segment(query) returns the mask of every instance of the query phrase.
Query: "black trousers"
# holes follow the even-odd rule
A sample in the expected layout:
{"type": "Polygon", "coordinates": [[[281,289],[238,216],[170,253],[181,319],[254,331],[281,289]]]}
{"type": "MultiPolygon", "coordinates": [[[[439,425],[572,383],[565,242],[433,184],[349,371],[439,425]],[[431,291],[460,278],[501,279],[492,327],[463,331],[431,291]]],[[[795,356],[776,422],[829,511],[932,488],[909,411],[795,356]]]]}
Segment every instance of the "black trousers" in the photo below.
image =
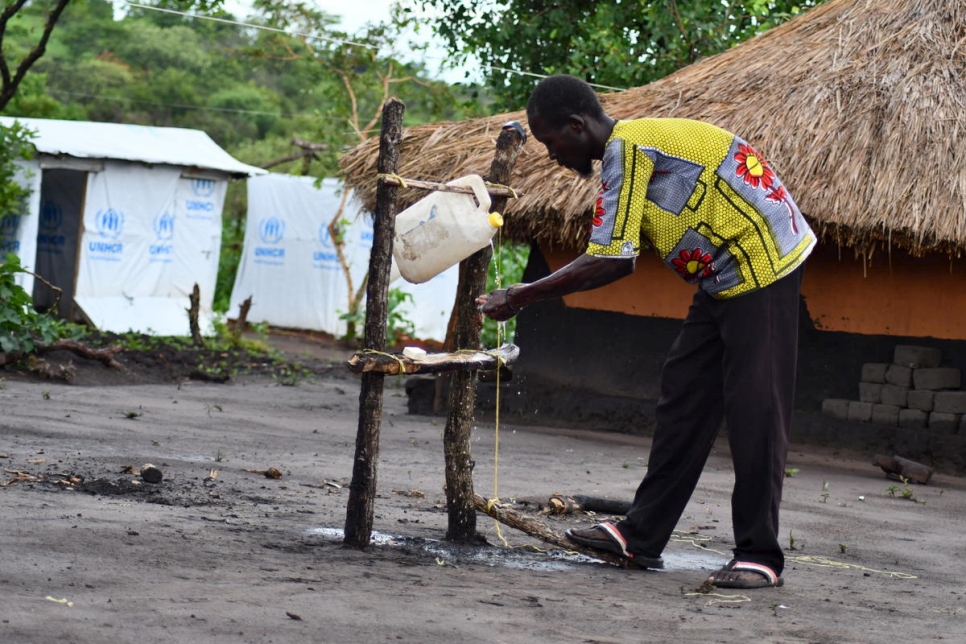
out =
{"type": "Polygon", "coordinates": [[[725,421],[735,473],[732,507],[736,559],[767,565],[780,575],[784,566],[784,555],[778,541],[779,513],[794,397],[798,340],[799,297],[803,268],[799,268],[766,288],[728,300],[717,300],[698,289],[685,322],[668,355],[661,375],[661,394],[656,410],[656,422],[646,475],[639,486],[631,509],[617,527],[628,541],[628,551],[656,557],[663,551],[693,492],[723,421],[725,421]]]}

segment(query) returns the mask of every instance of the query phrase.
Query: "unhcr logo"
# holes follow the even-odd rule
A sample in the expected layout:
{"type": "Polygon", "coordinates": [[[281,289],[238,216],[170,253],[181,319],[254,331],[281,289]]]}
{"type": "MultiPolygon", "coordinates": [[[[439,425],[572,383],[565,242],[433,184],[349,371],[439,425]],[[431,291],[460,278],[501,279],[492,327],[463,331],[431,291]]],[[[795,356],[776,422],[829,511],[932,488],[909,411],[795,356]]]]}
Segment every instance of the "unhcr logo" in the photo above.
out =
{"type": "Polygon", "coordinates": [[[96,229],[101,236],[111,239],[118,239],[123,232],[124,222],[124,216],[122,212],[109,208],[109,209],[98,211],[95,222],[96,229]]]}
{"type": "Polygon", "coordinates": [[[193,194],[199,197],[210,197],[213,193],[215,184],[214,180],[208,179],[191,179],[191,186],[193,194]]]}
{"type": "Polygon", "coordinates": [[[274,217],[261,220],[259,227],[259,233],[261,241],[268,244],[276,244],[281,241],[284,235],[285,227],[285,221],[274,217]]]}
{"type": "Polygon", "coordinates": [[[16,238],[19,230],[21,218],[20,215],[10,215],[0,219],[0,257],[8,252],[17,253],[20,249],[20,241],[16,238]]]}
{"type": "Polygon", "coordinates": [[[123,250],[123,243],[118,241],[124,231],[124,216],[122,212],[110,208],[96,212],[95,220],[95,229],[104,240],[92,240],[87,243],[92,259],[104,261],[120,261],[123,250]]]}
{"type": "Polygon", "coordinates": [[[40,219],[39,223],[42,228],[49,231],[54,231],[59,229],[63,222],[63,211],[60,205],[54,201],[48,200],[42,206],[40,214],[40,219]]]}
{"type": "Polygon", "coordinates": [[[0,236],[15,235],[19,229],[21,219],[20,215],[13,214],[0,218],[0,236]]]}
{"type": "Polygon", "coordinates": [[[284,236],[285,228],[285,220],[275,217],[271,217],[260,220],[258,230],[259,238],[263,245],[254,247],[255,262],[265,264],[280,265],[284,263],[285,249],[274,245],[281,243],[284,236]]]}
{"type": "Polygon", "coordinates": [[[215,181],[210,179],[191,179],[190,182],[192,194],[196,198],[190,198],[185,200],[184,204],[186,216],[190,219],[197,219],[209,221],[215,217],[215,203],[208,198],[214,194],[215,186],[215,181]]]}
{"type": "Polygon", "coordinates": [[[60,254],[66,246],[66,236],[59,231],[63,223],[63,210],[59,204],[48,199],[41,207],[39,222],[40,230],[37,237],[38,243],[38,252],[60,254]]]}
{"type": "Polygon", "coordinates": [[[334,244],[327,225],[324,221],[320,226],[318,232],[318,242],[322,249],[314,251],[312,256],[313,264],[316,268],[329,269],[339,268],[339,261],[337,253],[334,250],[334,244]]]}
{"type": "Polygon", "coordinates": [[[152,244],[149,247],[150,261],[157,262],[168,263],[172,261],[171,257],[173,253],[173,244],[169,243],[173,238],[174,234],[175,217],[169,211],[163,211],[156,216],[153,223],[153,230],[158,243],[152,244]]]}
{"type": "Polygon", "coordinates": [[[173,215],[166,210],[156,216],[153,224],[153,228],[156,238],[160,241],[169,241],[173,238],[174,232],[174,225],[175,219],[173,215]]]}

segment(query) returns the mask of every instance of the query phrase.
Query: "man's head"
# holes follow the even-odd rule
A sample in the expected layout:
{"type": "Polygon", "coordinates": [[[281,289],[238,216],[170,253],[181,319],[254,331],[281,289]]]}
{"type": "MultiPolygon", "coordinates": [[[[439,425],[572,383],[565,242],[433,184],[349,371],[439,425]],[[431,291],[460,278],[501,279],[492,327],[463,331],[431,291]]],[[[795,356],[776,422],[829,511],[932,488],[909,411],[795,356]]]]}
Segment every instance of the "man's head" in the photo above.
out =
{"type": "Polygon", "coordinates": [[[530,128],[534,137],[546,146],[551,159],[557,161],[559,165],[575,170],[585,178],[593,176],[593,159],[602,159],[604,148],[613,128],[614,121],[605,114],[593,89],[581,79],[568,75],[555,75],[543,79],[532,92],[527,105],[527,115],[530,128]]]}

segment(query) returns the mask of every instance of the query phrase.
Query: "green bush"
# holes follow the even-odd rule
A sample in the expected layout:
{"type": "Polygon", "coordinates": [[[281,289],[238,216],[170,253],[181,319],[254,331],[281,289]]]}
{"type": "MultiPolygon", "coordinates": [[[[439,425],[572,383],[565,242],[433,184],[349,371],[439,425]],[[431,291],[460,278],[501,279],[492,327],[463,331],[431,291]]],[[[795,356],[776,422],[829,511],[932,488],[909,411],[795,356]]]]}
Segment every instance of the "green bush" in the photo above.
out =
{"type": "Polygon", "coordinates": [[[7,353],[16,352],[32,353],[38,344],[45,345],[72,334],[69,323],[38,312],[34,309],[31,296],[21,287],[15,283],[15,275],[23,270],[19,258],[12,254],[8,254],[0,266],[0,350],[7,353]]]}
{"type": "MultiPolygon", "coordinates": [[[[39,344],[48,344],[71,333],[67,323],[39,313],[34,309],[31,296],[15,280],[16,273],[24,272],[19,257],[9,252],[0,264],[0,352],[33,352],[39,344]]],[[[25,205],[31,190],[20,185],[16,180],[18,159],[29,159],[34,152],[30,141],[33,133],[16,122],[12,127],[0,127],[0,220],[10,216],[30,216],[25,211],[25,205]]]]}
{"type": "MultiPolygon", "coordinates": [[[[395,287],[388,290],[388,310],[386,332],[386,344],[388,348],[394,347],[404,336],[412,337],[415,332],[415,327],[412,321],[407,318],[401,309],[404,305],[413,303],[411,294],[395,287]]],[[[361,305],[355,312],[344,312],[338,317],[348,323],[347,334],[343,336],[343,340],[363,339],[366,315],[365,305],[361,305]]]]}
{"type": "Polygon", "coordinates": [[[30,141],[34,133],[16,121],[11,127],[0,126],[0,220],[9,216],[23,214],[25,204],[30,195],[31,190],[20,185],[15,179],[18,172],[17,161],[21,159],[30,159],[33,155],[33,147],[30,141]]]}

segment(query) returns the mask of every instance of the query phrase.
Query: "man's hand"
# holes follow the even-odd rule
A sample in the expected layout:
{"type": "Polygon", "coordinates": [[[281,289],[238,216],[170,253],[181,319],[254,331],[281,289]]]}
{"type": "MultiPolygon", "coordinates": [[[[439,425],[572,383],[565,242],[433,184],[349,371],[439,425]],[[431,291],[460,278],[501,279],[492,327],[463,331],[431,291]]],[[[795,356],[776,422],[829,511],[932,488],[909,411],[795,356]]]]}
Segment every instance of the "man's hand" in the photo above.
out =
{"type": "Polygon", "coordinates": [[[476,300],[481,312],[492,319],[499,321],[504,321],[513,317],[518,313],[520,309],[513,306],[510,302],[509,297],[509,293],[513,286],[506,289],[498,289],[493,291],[488,294],[479,296],[476,300]]]}

